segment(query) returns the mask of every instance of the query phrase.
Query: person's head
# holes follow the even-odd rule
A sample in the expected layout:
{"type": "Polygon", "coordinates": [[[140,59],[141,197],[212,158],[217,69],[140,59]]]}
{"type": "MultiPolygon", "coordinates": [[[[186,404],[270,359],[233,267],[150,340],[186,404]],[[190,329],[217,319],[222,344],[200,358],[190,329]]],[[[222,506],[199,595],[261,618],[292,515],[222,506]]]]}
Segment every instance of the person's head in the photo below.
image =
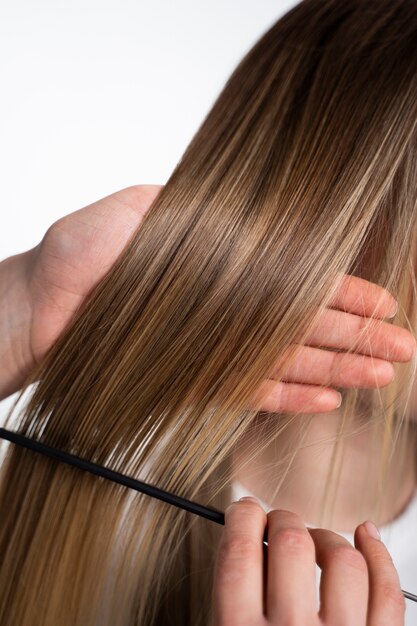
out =
{"type": "MultiPolygon", "coordinates": [[[[223,507],[228,498],[231,453],[258,413],[248,403],[284,348],[307,334],[320,306],[330,301],[336,273],[353,273],[386,287],[401,304],[396,322],[416,327],[417,91],[417,3],[409,1],[373,0],[306,0],[289,11],[255,44],[235,70],[124,253],[29,380],[40,380],[18,421],[20,432],[151,482],[180,495],[223,507]]],[[[4,465],[0,492],[1,524],[0,622],[27,626],[60,624],[113,625],[150,624],[153,611],[159,623],[196,624],[207,624],[212,560],[219,530],[163,504],[13,446],[4,465]]],[[[369,423],[385,420],[387,437],[384,458],[375,460],[388,468],[394,435],[406,431],[407,367],[388,389],[345,391],[343,410],[369,423]]],[[[271,436],[286,424],[293,416],[271,415],[271,436]]],[[[297,416],[302,429],[307,416],[297,416]]]]}

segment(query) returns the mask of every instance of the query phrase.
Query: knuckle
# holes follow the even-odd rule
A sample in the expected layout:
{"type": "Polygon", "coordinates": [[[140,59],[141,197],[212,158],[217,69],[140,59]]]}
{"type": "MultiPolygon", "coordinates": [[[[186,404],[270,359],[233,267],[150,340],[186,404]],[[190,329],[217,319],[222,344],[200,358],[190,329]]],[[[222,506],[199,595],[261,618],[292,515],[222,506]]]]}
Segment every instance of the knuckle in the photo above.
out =
{"type": "Polygon", "coordinates": [[[132,200],[141,201],[145,199],[147,195],[148,189],[147,185],[140,184],[136,184],[128,187],[124,190],[127,196],[131,195],[130,196],[132,200]]]}
{"type": "Polygon", "coordinates": [[[59,218],[59,219],[49,226],[44,234],[42,242],[50,242],[51,240],[55,240],[56,237],[60,236],[62,230],[62,226],[64,218],[59,218]]]}
{"type": "Polygon", "coordinates": [[[305,552],[314,551],[314,544],[306,530],[300,528],[288,527],[276,529],[271,533],[269,534],[270,540],[277,548],[287,551],[305,552]]]}
{"type": "Polygon", "coordinates": [[[50,225],[44,234],[40,243],[40,249],[47,252],[48,255],[52,255],[59,254],[65,247],[68,237],[66,233],[66,227],[67,221],[65,215],[50,225]]]}
{"type": "Polygon", "coordinates": [[[219,551],[220,559],[222,561],[235,560],[246,560],[259,552],[260,547],[260,543],[258,542],[252,537],[248,535],[237,535],[226,539],[225,539],[219,551]]]}
{"type": "Polygon", "coordinates": [[[361,572],[366,573],[367,571],[367,564],[365,559],[361,553],[352,546],[350,546],[343,544],[335,544],[327,549],[327,558],[333,562],[337,562],[361,572]]]}
{"type": "Polygon", "coordinates": [[[126,188],[122,191],[126,200],[134,206],[148,205],[152,200],[159,192],[162,186],[158,185],[140,184],[136,184],[138,185],[133,185],[126,188]]]}

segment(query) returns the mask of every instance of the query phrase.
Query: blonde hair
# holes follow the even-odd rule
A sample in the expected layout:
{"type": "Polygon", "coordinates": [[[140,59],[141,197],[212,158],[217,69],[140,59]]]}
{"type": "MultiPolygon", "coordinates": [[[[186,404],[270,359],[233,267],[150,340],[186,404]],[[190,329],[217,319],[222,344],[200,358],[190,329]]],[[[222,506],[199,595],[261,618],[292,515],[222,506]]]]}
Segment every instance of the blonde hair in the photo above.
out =
{"type": "MultiPolygon", "coordinates": [[[[386,287],[401,304],[394,322],[416,328],[415,252],[417,193],[417,3],[386,0],[305,0],[288,12],[264,34],[238,65],[126,249],[24,385],[38,381],[17,420],[18,432],[220,509],[229,501],[232,475],[231,454],[260,411],[251,401],[261,382],[270,375],[284,349],[305,338],[335,290],[335,276],[352,273],[386,287]]],[[[3,464],[0,487],[1,526],[0,623],[25,626],[209,624],[212,566],[220,529],[169,506],[11,444],[3,464]]],[[[396,472],[400,481],[401,450],[416,440],[407,418],[411,374],[408,366],[397,366],[401,373],[389,387],[377,390],[344,390],[343,418],[336,448],[352,415],[361,416],[364,424],[385,422],[385,442],[382,458],[375,459],[382,493],[387,472],[396,472]]],[[[294,416],[273,414],[269,436],[276,438],[294,416]]],[[[283,372],[291,359],[291,353],[281,364],[283,372]]],[[[300,417],[300,430],[308,421],[308,416],[300,417]]]]}

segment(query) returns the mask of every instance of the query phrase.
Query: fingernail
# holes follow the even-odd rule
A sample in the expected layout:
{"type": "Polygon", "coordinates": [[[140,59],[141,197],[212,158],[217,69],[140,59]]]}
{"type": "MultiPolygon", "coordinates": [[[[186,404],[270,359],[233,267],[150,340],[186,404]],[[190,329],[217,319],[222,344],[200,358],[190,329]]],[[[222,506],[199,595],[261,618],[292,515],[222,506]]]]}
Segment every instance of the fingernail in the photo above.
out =
{"type": "Polygon", "coordinates": [[[252,501],[258,504],[259,504],[259,500],[257,498],[250,496],[244,496],[239,499],[239,503],[241,501],[245,501],[247,500],[252,501]]]}
{"type": "Polygon", "coordinates": [[[363,523],[364,526],[368,534],[372,537],[379,540],[382,538],[378,529],[374,523],[368,520],[363,523]]]}
{"type": "Polygon", "coordinates": [[[395,309],[388,317],[388,319],[395,317],[395,316],[397,313],[399,308],[399,304],[398,301],[395,301],[395,309]]]}
{"type": "Polygon", "coordinates": [[[337,392],[339,397],[339,402],[336,406],[336,408],[339,408],[341,406],[342,402],[342,396],[340,392],[337,392]]]}

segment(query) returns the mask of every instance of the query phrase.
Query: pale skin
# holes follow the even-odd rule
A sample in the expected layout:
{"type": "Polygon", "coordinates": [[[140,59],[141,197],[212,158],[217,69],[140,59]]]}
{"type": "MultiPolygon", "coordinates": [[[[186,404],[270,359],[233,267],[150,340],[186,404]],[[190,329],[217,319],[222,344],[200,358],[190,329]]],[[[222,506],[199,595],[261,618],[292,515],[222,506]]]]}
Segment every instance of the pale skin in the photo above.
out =
{"type": "Polygon", "coordinates": [[[213,626],[348,626],[400,626],[404,624],[405,600],[401,591],[398,575],[387,549],[378,538],[377,529],[367,522],[358,526],[355,532],[355,547],[337,533],[322,529],[307,529],[299,516],[286,510],[273,510],[266,515],[257,502],[245,499],[231,504],[226,510],[226,523],[217,555],[213,591],[213,626]],[[322,571],[320,590],[320,607],[317,611],[315,568],[316,561],[322,571]],[[266,524],[268,528],[268,545],[265,572],[262,539],[266,524]]]}
{"type": "MultiPolygon", "coordinates": [[[[348,548],[342,538],[329,530],[307,531],[299,515],[303,495],[290,508],[294,513],[280,509],[266,515],[256,503],[233,504],[228,510],[216,578],[224,582],[213,587],[213,606],[217,626],[272,624],[332,624],[333,615],[338,615],[338,624],[401,625],[404,605],[397,574],[383,543],[369,537],[362,526],[355,531],[355,548],[348,548]],[[313,545],[320,561],[328,573],[322,590],[325,606],[320,616],[311,601],[315,591],[313,545]],[[267,519],[271,544],[268,569],[265,583],[268,594],[267,606],[260,605],[262,573],[262,531],[267,519]],[[344,602],[342,596],[349,599],[356,621],[343,621],[344,602]],[[359,582],[369,575],[370,593],[359,593],[359,582]],[[242,597],[253,621],[241,621],[242,597]],[[286,602],[286,621],[279,621],[283,612],[277,598],[286,602]],[[379,603],[381,578],[388,601],[379,603]],[[302,562],[311,575],[307,579],[295,563],[302,562]],[[374,617],[370,622],[363,621],[367,606],[374,617]],[[303,612],[301,612],[298,588],[302,581],[303,612]],[[282,572],[286,573],[285,594],[281,594],[282,572]],[[345,547],[339,551],[334,549],[334,542],[345,547]]],[[[161,188],[157,185],[137,185],[122,190],[62,218],[50,227],[41,242],[32,249],[0,262],[0,398],[4,398],[20,389],[26,376],[62,332],[90,291],[110,269],[137,228],[161,188]]],[[[255,396],[263,411],[313,413],[323,417],[333,415],[340,401],[340,395],[334,387],[381,387],[389,384],[394,377],[393,362],[408,362],[416,350],[416,340],[407,330],[384,321],[374,328],[368,316],[372,313],[380,320],[392,317],[396,310],[396,302],[390,294],[376,285],[355,277],[344,277],[329,307],[323,308],[319,322],[304,345],[298,346],[296,359],[283,380],[266,379],[255,396]],[[356,334],[365,322],[369,327],[366,344],[358,345],[356,334]],[[350,355],[322,350],[318,346],[354,350],[350,355]]],[[[320,473],[320,464],[314,458],[315,468],[320,473]]]]}

